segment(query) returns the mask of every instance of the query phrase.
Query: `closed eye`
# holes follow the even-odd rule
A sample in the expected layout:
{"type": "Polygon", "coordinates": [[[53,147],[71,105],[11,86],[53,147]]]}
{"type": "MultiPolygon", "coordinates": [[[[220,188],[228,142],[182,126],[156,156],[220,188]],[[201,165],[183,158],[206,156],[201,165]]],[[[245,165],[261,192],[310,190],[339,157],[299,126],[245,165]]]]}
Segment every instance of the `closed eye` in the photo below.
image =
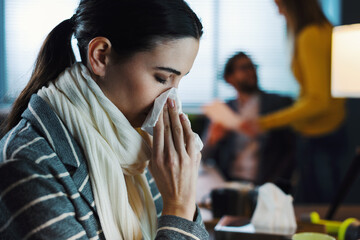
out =
{"type": "Polygon", "coordinates": [[[165,84],[166,82],[166,80],[160,77],[156,76],[155,75],[155,79],[162,84],[165,84]]]}

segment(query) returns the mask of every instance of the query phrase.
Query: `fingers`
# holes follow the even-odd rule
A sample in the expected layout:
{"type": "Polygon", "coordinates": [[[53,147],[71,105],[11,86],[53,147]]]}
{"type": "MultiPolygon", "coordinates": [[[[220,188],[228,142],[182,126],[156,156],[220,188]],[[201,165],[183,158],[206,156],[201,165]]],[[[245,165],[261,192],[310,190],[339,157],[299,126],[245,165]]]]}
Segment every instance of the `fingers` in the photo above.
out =
{"type": "Polygon", "coordinates": [[[171,123],[169,113],[168,104],[165,104],[163,111],[163,115],[164,131],[164,136],[163,134],[164,140],[164,149],[165,153],[171,155],[175,150],[175,149],[173,141],[173,136],[171,127],[171,123]]]}
{"type": "Polygon", "coordinates": [[[180,116],[181,122],[183,128],[185,141],[186,145],[186,149],[187,153],[191,156],[195,156],[193,155],[196,154],[195,143],[195,136],[192,130],[189,122],[185,114],[181,114],[180,116]]]}
{"type": "Polygon", "coordinates": [[[196,156],[197,169],[199,167],[201,162],[202,156],[201,152],[198,152],[196,156]]]}
{"type": "Polygon", "coordinates": [[[162,159],[162,155],[164,151],[164,127],[163,114],[163,110],[160,114],[158,121],[153,130],[153,159],[162,159]]]}
{"type": "Polygon", "coordinates": [[[172,134],[176,151],[180,154],[184,154],[185,152],[184,136],[183,131],[182,125],[180,121],[179,114],[177,110],[175,101],[172,99],[168,99],[168,105],[170,120],[171,122],[172,134]]]}
{"type": "Polygon", "coordinates": [[[164,153],[168,155],[166,159],[167,159],[176,153],[181,156],[187,154],[191,156],[196,156],[197,153],[195,147],[195,135],[192,130],[188,118],[183,114],[179,115],[176,108],[175,101],[168,98],[168,102],[165,105],[161,114],[158,122],[154,128],[154,151],[153,149],[154,158],[162,158],[164,153]]]}

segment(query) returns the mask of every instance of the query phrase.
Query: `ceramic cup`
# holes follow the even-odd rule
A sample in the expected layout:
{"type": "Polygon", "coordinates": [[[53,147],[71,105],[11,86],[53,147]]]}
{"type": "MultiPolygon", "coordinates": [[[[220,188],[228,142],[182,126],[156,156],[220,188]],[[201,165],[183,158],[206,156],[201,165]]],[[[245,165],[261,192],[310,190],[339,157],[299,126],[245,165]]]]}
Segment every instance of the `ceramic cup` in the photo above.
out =
{"type": "Polygon", "coordinates": [[[328,235],[320,233],[316,233],[306,232],[304,233],[300,233],[293,235],[292,240],[334,240],[336,239],[328,235]]]}

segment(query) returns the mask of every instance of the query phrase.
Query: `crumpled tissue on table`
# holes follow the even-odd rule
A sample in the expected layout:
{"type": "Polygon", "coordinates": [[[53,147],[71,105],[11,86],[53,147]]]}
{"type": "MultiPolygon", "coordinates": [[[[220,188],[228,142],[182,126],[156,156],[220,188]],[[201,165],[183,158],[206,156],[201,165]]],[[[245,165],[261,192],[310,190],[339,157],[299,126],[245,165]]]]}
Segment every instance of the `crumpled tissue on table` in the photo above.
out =
{"type": "Polygon", "coordinates": [[[267,183],[259,187],[259,193],[256,207],[253,215],[251,221],[252,225],[254,225],[256,232],[271,233],[275,233],[289,235],[294,234],[297,228],[296,220],[292,203],[293,199],[290,195],[287,195],[280,189],[275,185],[271,183],[267,183]]]}
{"type": "MultiPolygon", "coordinates": [[[[180,100],[178,96],[177,90],[176,88],[172,88],[163,93],[158,97],[155,100],[153,108],[147,116],[147,117],[142,126],[141,129],[145,131],[151,135],[153,135],[153,128],[156,124],[159,118],[161,112],[168,98],[175,100],[177,110],[178,110],[179,114],[183,113],[182,110],[182,105],[180,100]]],[[[201,151],[203,147],[203,144],[198,134],[194,133],[196,135],[195,142],[196,146],[195,146],[198,151],[201,151]]],[[[188,122],[190,123],[189,119],[187,118],[188,122]]]]}

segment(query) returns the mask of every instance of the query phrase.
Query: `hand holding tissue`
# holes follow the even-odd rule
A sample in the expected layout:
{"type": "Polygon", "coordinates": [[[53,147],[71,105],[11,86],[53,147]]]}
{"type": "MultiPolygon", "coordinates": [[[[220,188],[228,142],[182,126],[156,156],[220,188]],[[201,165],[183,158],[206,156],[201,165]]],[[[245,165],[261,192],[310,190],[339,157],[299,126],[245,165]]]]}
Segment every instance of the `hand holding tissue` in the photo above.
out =
{"type": "MultiPolygon", "coordinates": [[[[160,114],[163,109],[166,102],[168,98],[175,100],[176,106],[179,113],[179,114],[183,113],[182,110],[182,104],[178,96],[177,89],[175,88],[171,88],[165,92],[155,99],[154,105],[152,109],[148,115],[141,128],[143,130],[151,135],[153,135],[153,129],[155,126],[159,118],[160,114]]],[[[196,138],[196,148],[199,152],[203,148],[203,144],[198,134],[194,133],[196,138]]],[[[190,123],[189,119],[187,119],[189,122],[190,123]]]]}
{"type": "Polygon", "coordinates": [[[252,225],[254,225],[256,232],[270,233],[287,234],[291,234],[295,233],[297,226],[292,202],[293,198],[289,195],[284,194],[277,186],[271,183],[266,183],[259,188],[259,193],[256,207],[253,216],[251,220],[252,225]]]}

